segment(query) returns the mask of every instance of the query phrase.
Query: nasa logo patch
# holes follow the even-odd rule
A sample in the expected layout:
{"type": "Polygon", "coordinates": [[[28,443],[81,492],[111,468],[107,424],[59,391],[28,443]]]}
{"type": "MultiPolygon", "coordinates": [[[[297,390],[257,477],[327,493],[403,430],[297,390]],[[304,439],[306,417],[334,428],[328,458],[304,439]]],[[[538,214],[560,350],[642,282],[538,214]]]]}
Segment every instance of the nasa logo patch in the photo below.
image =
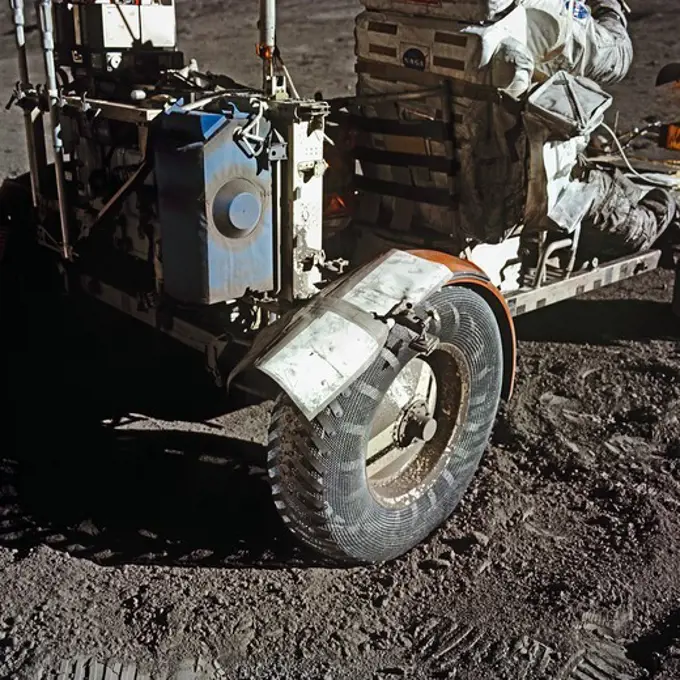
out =
{"type": "Polygon", "coordinates": [[[410,48],[405,51],[402,59],[403,63],[407,68],[424,71],[426,67],[426,63],[427,59],[425,53],[421,50],[417,48],[410,48]]]}
{"type": "Polygon", "coordinates": [[[590,16],[590,12],[588,7],[584,3],[577,0],[565,0],[565,7],[568,11],[571,6],[573,16],[578,20],[585,20],[590,16]]]}

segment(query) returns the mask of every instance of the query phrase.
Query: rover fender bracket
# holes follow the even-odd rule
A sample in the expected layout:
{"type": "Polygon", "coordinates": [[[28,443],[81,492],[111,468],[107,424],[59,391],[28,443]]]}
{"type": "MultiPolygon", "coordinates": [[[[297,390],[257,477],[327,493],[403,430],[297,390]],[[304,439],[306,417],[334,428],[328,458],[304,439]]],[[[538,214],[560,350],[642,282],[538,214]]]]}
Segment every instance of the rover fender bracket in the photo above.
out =
{"type": "MultiPolygon", "coordinates": [[[[306,418],[312,420],[363,373],[383,350],[391,325],[404,310],[414,308],[436,290],[453,283],[494,287],[481,270],[457,258],[448,261],[445,255],[431,251],[413,251],[391,250],[334,283],[303,306],[289,312],[275,323],[259,333],[249,352],[230,374],[227,381],[228,388],[237,376],[249,370],[255,370],[265,375],[287,394],[306,418]]],[[[418,331],[411,328],[417,346],[418,331]]]]}
{"type": "Polygon", "coordinates": [[[502,293],[491,281],[484,271],[472,262],[439,251],[427,250],[411,250],[410,253],[427,260],[443,264],[449,268],[451,275],[448,285],[461,285],[469,287],[482,296],[491,307],[496,318],[501,335],[503,345],[504,373],[502,396],[507,402],[512,396],[515,381],[517,348],[516,335],[512,313],[502,293]]]}

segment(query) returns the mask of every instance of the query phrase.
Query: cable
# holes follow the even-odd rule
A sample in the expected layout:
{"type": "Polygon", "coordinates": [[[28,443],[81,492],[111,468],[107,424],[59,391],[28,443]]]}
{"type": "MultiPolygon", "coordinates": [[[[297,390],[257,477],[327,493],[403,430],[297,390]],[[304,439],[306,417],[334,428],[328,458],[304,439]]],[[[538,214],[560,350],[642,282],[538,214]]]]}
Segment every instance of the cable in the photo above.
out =
{"type": "Polygon", "coordinates": [[[644,176],[635,170],[629,160],[616,134],[604,121],[601,125],[610,135],[620,154],[629,171],[647,184],[666,189],[672,188],[668,183],[664,183],[659,181],[655,181],[651,178],[644,176]]]}

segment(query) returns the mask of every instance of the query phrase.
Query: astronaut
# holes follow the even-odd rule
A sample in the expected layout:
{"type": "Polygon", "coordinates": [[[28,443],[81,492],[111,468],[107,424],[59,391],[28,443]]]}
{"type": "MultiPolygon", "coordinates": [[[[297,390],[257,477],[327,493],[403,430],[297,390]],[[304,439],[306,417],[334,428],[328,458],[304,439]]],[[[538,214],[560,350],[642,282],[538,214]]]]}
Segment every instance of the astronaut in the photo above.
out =
{"type": "Polygon", "coordinates": [[[491,25],[467,27],[466,32],[479,35],[482,45],[480,68],[490,67],[496,71],[495,83],[505,75],[507,81],[499,86],[517,99],[528,90],[533,83],[545,80],[559,71],[565,71],[577,76],[587,77],[601,85],[619,82],[628,74],[633,58],[633,46],[627,30],[627,21],[623,7],[618,0],[590,0],[587,4],[579,0],[510,0],[503,16],[491,25]]]}
{"type": "Polygon", "coordinates": [[[578,0],[518,0],[517,5],[525,8],[527,17],[527,47],[534,60],[536,74],[547,78],[560,70],[567,71],[573,75],[584,76],[602,85],[619,82],[627,75],[633,60],[633,46],[627,30],[627,19],[619,0],[589,0],[588,5],[578,0]]]}
{"type": "MultiPolygon", "coordinates": [[[[481,40],[480,66],[486,69],[493,85],[510,98],[519,100],[535,85],[562,71],[605,85],[622,81],[629,72],[633,57],[633,48],[623,1],[611,0],[514,0],[501,20],[489,26],[468,28],[467,32],[478,34],[481,40]]],[[[580,174],[579,179],[596,189],[592,204],[582,223],[581,252],[587,258],[624,256],[650,248],[673,222],[680,222],[680,212],[672,195],[661,188],[641,189],[620,171],[592,169],[580,174]]],[[[517,129],[509,114],[499,111],[494,114],[493,132],[489,133],[480,126],[472,135],[477,140],[471,151],[463,154],[463,168],[467,173],[465,193],[471,199],[462,208],[467,220],[485,220],[488,225],[512,222],[520,217],[516,195],[524,191],[528,180],[526,140],[512,131],[517,129]],[[482,162],[483,172],[477,169],[482,162]]]]}

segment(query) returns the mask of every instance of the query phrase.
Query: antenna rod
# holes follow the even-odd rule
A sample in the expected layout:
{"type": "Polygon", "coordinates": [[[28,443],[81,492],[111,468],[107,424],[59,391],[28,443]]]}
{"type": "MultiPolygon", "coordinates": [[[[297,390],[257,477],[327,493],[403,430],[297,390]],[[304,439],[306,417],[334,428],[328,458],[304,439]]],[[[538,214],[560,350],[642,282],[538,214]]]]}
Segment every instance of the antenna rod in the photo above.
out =
{"type": "Polygon", "coordinates": [[[260,29],[259,54],[263,61],[263,90],[267,91],[271,91],[273,87],[273,75],[274,53],[276,42],[276,0],[260,0],[260,16],[259,25],[260,29]]]}

